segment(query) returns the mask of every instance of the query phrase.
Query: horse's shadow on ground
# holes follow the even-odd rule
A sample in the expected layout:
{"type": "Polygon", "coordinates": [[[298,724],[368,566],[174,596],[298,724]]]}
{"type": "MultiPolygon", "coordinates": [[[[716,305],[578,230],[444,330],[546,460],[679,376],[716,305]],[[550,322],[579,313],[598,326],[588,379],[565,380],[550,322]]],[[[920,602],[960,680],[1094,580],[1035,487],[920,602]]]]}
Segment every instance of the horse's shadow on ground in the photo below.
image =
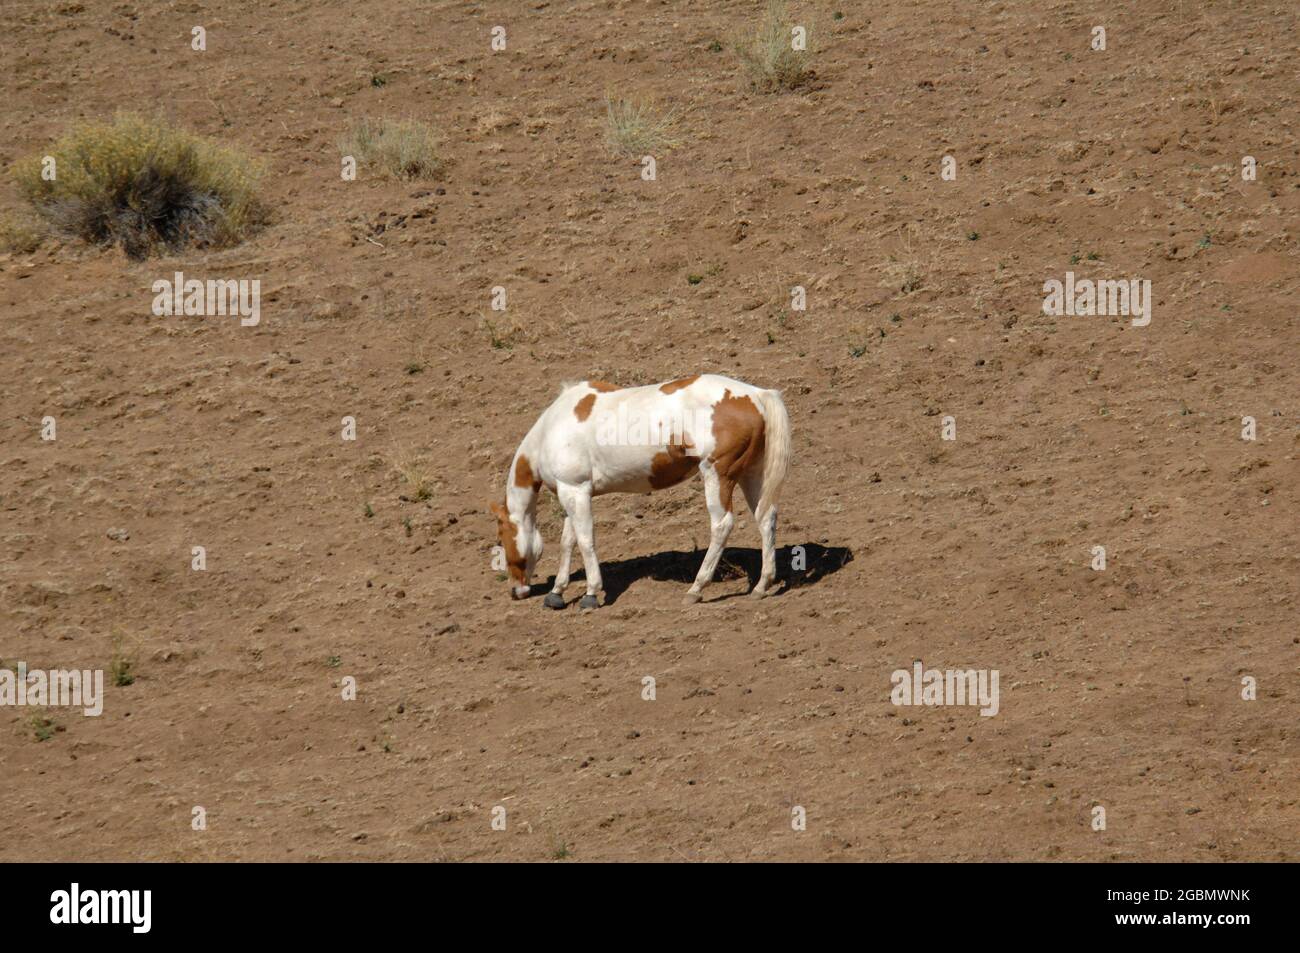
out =
{"type": "MultiPolygon", "coordinates": [[[[600,563],[604,587],[604,605],[611,605],[636,581],[647,578],[690,585],[699,571],[705,550],[666,551],[651,555],[600,563]]],[[[827,547],[812,542],[779,548],[776,553],[776,586],[770,591],[778,597],[787,590],[811,586],[840,569],[853,559],[853,553],[846,547],[827,547]]],[[[711,598],[709,589],[705,589],[705,601],[721,601],[745,594],[758,582],[761,572],[761,549],[729,546],[724,551],[714,575],[713,584],[745,576],[749,584],[745,593],[729,593],[711,598]]],[[[570,585],[585,580],[585,572],[580,569],[572,573],[570,585]]],[[[555,581],[551,575],[544,588],[534,587],[533,594],[549,592],[555,581]]]]}

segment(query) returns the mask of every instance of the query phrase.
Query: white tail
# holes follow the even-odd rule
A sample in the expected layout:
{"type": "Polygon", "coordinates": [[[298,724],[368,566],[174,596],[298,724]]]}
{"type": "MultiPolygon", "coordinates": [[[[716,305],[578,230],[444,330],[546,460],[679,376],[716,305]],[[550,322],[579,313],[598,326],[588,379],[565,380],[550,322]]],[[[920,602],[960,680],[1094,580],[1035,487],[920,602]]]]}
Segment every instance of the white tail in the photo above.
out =
{"type": "Polygon", "coordinates": [[[759,501],[755,509],[755,518],[761,521],[764,515],[777,501],[788,472],[791,453],[791,442],[789,416],[778,391],[764,390],[759,395],[760,409],[765,421],[765,454],[762,486],[759,501]]]}

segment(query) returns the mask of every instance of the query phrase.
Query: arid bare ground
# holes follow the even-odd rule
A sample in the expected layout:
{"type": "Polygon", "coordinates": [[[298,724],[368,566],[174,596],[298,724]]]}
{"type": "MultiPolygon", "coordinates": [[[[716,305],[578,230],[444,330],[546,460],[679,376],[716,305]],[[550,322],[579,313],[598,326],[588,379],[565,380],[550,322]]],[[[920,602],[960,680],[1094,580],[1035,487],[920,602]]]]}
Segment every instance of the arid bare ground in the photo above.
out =
{"type": "MultiPolygon", "coordinates": [[[[34,253],[0,256],[0,660],[36,668],[108,668],[115,651],[135,659],[133,684],[108,687],[104,715],[0,710],[0,859],[1295,860],[1300,827],[1297,751],[1296,355],[1300,181],[1294,4],[1155,2],[1097,12],[1086,4],[922,2],[803,7],[820,28],[812,88],[770,95],[749,90],[728,42],[759,13],[757,3],[11,2],[0,13],[1,164],[39,152],[72,121],[146,108],[265,159],[275,222],[246,245],[131,264],[117,251],[49,241],[34,253]],[[600,500],[597,529],[610,603],[588,615],[514,602],[490,565],[491,515],[513,448],[565,378],[643,383],[705,370],[783,390],[793,418],[796,461],[782,504],[781,567],[792,587],[760,604],[741,597],[758,540],[746,515],[732,536],[731,571],[694,609],[679,604],[709,531],[697,480],[662,495],[600,500]],[[443,134],[448,168],[435,183],[340,177],[339,134],[364,115],[422,118],[443,134]],[[605,95],[649,95],[681,111],[678,146],[658,157],[656,182],[603,144],[605,95]],[[261,280],[261,323],[151,315],[151,282],[174,274],[261,280]],[[889,675],[920,658],[928,667],[1000,670],[1000,712],[892,706],[889,675]],[[1043,314],[1043,282],[1065,275],[1152,281],[1153,321],[1043,314]],[[417,503],[397,466],[423,470],[431,496],[417,503]],[[790,546],[807,546],[812,573],[790,575],[790,546]],[[48,713],[58,730],[40,742],[31,718],[48,713]],[[492,287],[508,288],[508,312],[489,311],[492,287]],[[506,26],[508,50],[490,51],[492,26],[506,26]],[[206,547],[208,571],[190,571],[192,546],[206,547]],[[807,287],[807,311],[788,309],[794,285],[807,287]],[[192,26],[207,28],[207,52],[190,50],[192,26]],[[807,831],[791,830],[791,807],[807,808],[807,831]],[[1098,21],[1107,27],[1107,51],[1089,48],[1098,21]],[[507,808],[507,831],[490,830],[493,807],[507,808]],[[57,419],[57,441],[39,439],[44,416],[57,419]],[[356,416],[358,440],[339,439],[346,415],[356,416]],[[343,677],[357,679],[358,700],[340,699],[343,677]]],[[[555,567],[559,512],[548,498],[546,572],[555,567]]],[[[6,181],[0,210],[20,203],[6,181]]]]}

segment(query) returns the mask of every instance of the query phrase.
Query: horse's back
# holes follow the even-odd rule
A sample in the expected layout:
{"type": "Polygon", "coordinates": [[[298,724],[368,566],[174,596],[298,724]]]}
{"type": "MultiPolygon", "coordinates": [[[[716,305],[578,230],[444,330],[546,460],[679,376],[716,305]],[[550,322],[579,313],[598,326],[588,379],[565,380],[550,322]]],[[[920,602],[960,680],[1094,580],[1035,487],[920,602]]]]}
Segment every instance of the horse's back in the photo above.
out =
{"type": "Polygon", "coordinates": [[[765,422],[762,410],[765,391],[746,382],[716,374],[701,374],[637,387],[619,388],[596,380],[568,384],[535,425],[543,482],[592,482],[598,492],[644,492],[672,485],[686,478],[703,459],[718,462],[737,473],[761,461],[765,422]]]}

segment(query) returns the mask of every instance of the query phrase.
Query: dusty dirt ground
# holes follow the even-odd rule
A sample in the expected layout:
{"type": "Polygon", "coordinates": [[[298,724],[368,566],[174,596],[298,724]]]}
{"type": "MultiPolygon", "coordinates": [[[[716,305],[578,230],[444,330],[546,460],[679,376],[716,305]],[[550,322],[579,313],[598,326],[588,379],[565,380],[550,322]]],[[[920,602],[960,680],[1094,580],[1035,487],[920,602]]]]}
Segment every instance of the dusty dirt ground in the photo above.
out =
{"type": "MultiPolygon", "coordinates": [[[[103,717],[53,710],[54,736],[38,741],[30,708],[0,710],[0,860],[1296,860],[1300,820],[1297,750],[1296,354],[1300,180],[1294,4],[1154,2],[1107,10],[1108,50],[1088,48],[1096,15],[1086,3],[934,2],[806,6],[822,29],[812,88],[772,95],[751,91],[726,43],[760,8],[749,2],[12,2],[0,12],[1,165],[40,151],[73,120],[147,108],[265,159],[275,222],[244,246],[139,262],[70,241],[0,258],[0,660],[36,668],[108,668],[114,653],[134,661],[134,683],[108,687],[103,717]],[[709,532],[698,479],[659,496],[603,498],[596,509],[608,604],[591,614],[513,602],[490,564],[496,500],[514,447],[566,378],[641,383],[718,372],[783,391],[793,419],[795,465],[782,502],[781,594],[759,603],[741,597],[757,560],[755,527],[741,514],[723,577],[694,609],[680,604],[709,532]],[[449,166],[437,182],[340,178],[338,136],[361,116],[419,117],[442,134],[449,166]],[[603,143],[604,96],[647,94],[680,111],[679,145],[659,157],[657,182],[603,143]],[[175,272],[262,281],[262,321],[152,316],[150,284],[175,272]],[[1000,670],[1000,712],[892,706],[889,676],[919,659],[928,667],[1000,670]],[[1152,281],[1154,320],[1044,315],[1043,281],[1065,274],[1152,281]],[[398,465],[424,472],[432,495],[416,503],[398,465]],[[791,546],[806,546],[810,571],[791,574],[791,546]],[[788,310],[792,285],[808,288],[808,310],[788,310]],[[505,316],[488,309],[496,285],[509,289],[505,316]],[[208,52],[190,51],[193,25],[207,27],[208,52]],[[207,547],[208,571],[190,571],[193,545],[207,547]],[[496,24],[507,27],[508,51],[489,50],[496,24]],[[359,439],[340,440],[343,416],[356,416],[359,439]],[[1258,180],[1241,180],[1242,156],[1258,159],[1258,180]],[[58,419],[58,440],[39,439],[44,416],[58,419]],[[957,159],[957,181],[939,178],[943,155],[957,159]],[[1107,547],[1107,569],[1090,569],[1092,546],[1107,547]],[[791,830],[791,807],[807,809],[807,831],[791,830]],[[1257,678],[1258,700],[1242,700],[1242,676],[1257,678]],[[939,439],[943,416],[956,418],[957,440],[939,439]]],[[[548,495],[546,573],[554,572],[559,527],[548,495]]],[[[0,209],[18,208],[18,190],[5,178],[0,209]]]]}

